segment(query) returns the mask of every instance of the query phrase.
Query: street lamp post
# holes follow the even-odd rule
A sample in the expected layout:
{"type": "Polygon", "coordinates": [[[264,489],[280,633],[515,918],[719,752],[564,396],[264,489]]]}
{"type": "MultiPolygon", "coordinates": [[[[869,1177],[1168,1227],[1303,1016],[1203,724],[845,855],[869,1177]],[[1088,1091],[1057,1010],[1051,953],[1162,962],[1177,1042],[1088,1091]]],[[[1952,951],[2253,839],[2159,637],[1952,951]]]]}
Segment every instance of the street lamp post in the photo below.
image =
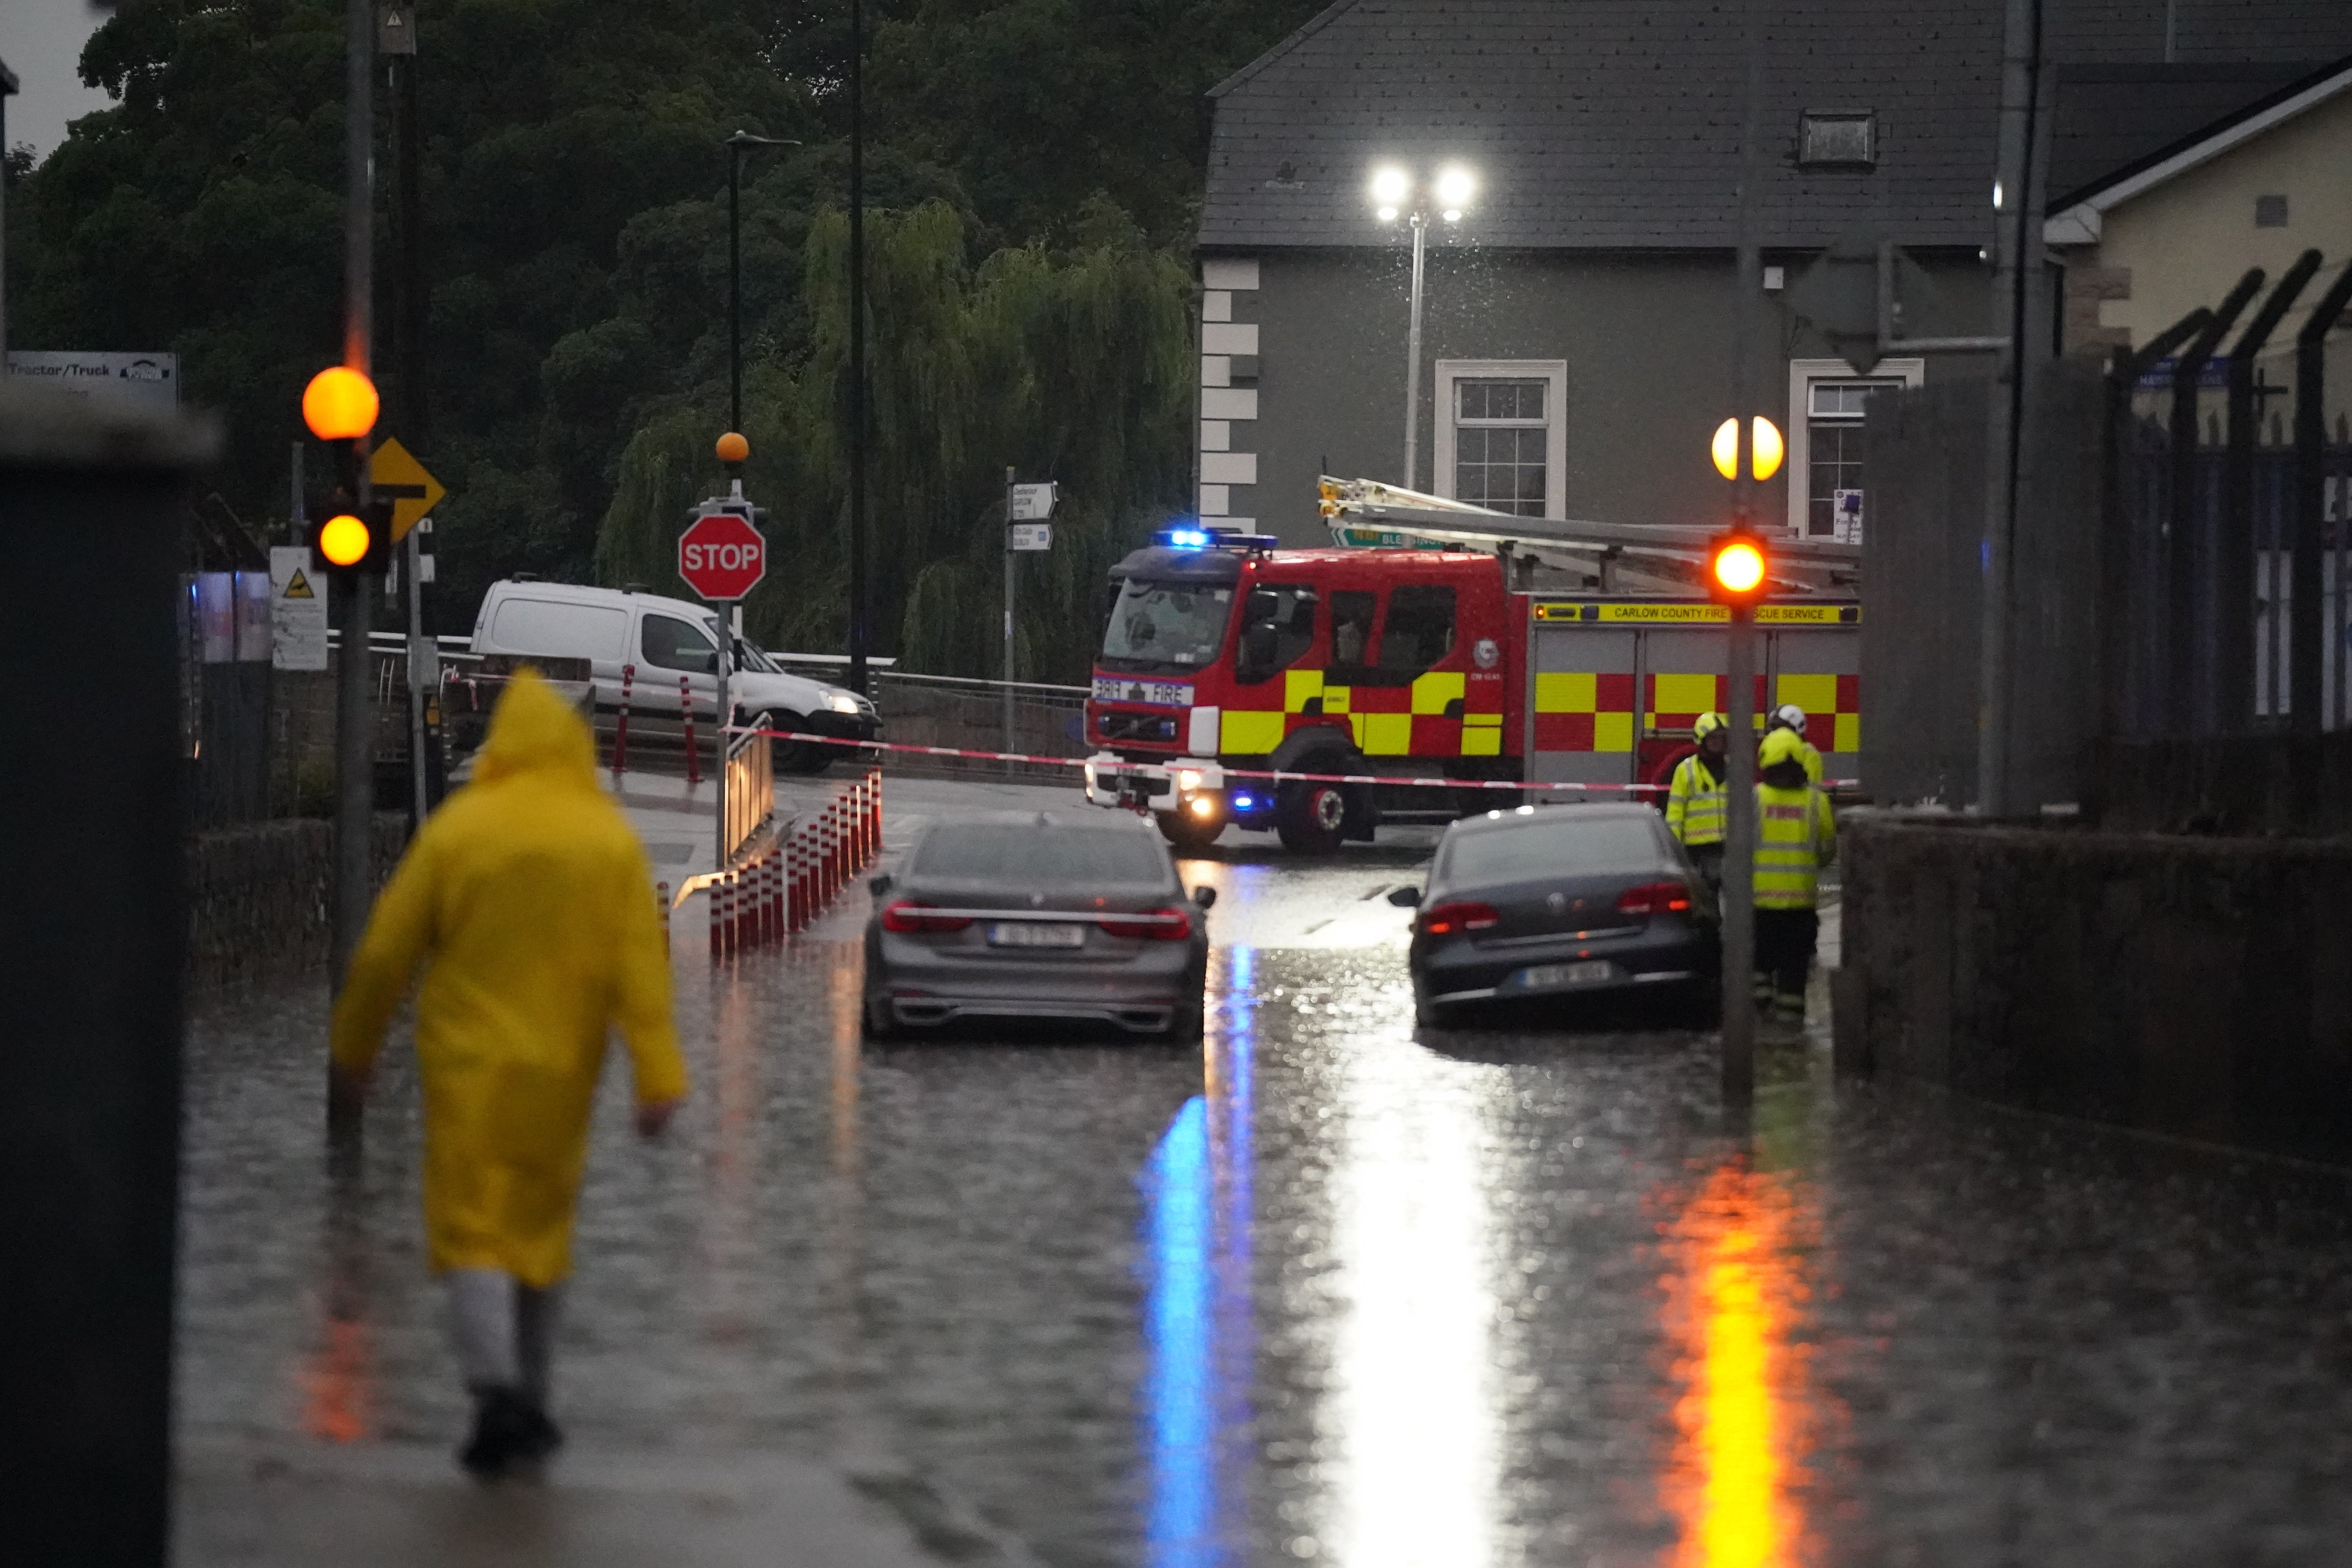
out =
{"type": "Polygon", "coordinates": [[[751,148],[800,147],[800,142],[758,136],[740,130],[726,141],[729,155],[730,243],[730,432],[740,433],[743,426],[740,242],[740,174],[742,155],[751,148]]]}
{"type": "Polygon", "coordinates": [[[1475,186],[1468,170],[1451,164],[1439,173],[1433,186],[1422,186],[1402,168],[1386,165],[1374,173],[1371,190],[1377,217],[1386,225],[1404,216],[1411,227],[1412,243],[1410,298],[1404,450],[1402,485],[1410,490],[1418,485],[1419,373],[1424,289],[1425,238],[1432,200],[1445,224],[1458,224],[1475,186]]]}

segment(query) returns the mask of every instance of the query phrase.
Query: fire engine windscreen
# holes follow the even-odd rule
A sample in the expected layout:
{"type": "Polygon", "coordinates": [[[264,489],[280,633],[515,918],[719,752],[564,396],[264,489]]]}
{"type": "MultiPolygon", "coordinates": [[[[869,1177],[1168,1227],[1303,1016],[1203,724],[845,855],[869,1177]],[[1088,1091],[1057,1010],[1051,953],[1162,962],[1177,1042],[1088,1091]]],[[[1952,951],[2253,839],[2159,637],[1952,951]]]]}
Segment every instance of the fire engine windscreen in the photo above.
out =
{"type": "Polygon", "coordinates": [[[1219,584],[1159,583],[1129,577],[1121,583],[1106,630],[1101,663],[1108,668],[1135,673],[1189,673],[1214,662],[1221,649],[1234,605],[1234,589],[1219,584]]]}

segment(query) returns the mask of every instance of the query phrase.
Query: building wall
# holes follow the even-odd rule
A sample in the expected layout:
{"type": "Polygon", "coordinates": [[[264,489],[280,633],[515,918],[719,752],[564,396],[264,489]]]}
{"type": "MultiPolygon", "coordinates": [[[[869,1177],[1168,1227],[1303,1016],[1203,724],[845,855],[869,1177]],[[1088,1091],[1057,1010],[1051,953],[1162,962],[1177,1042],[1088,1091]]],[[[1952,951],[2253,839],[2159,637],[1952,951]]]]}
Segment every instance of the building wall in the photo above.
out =
{"type": "MultiPolygon", "coordinates": [[[[1728,256],[1503,252],[1432,246],[1426,259],[1418,474],[1402,474],[1410,250],[1285,250],[1203,260],[1202,511],[1246,520],[1296,545],[1327,542],[1316,510],[1318,474],[1370,478],[1443,493],[1449,488],[1435,472],[1437,364],[1456,359],[1565,362],[1564,472],[1555,504],[1562,516],[1620,522],[1707,523],[1726,518],[1729,494],[1707,458],[1710,433],[1731,410],[1732,267],[1728,256]]],[[[1764,311],[1766,341],[1757,375],[1762,412],[1788,427],[1790,360],[1836,357],[1825,341],[1771,298],[1764,311]]],[[[1983,278],[1974,266],[1938,265],[1937,299],[1920,302],[1906,325],[1912,332],[1982,331],[1983,278]]],[[[1786,473],[1765,485],[1759,510],[1767,523],[1787,516],[1786,473]]],[[[1931,380],[1959,362],[1940,361],[1927,371],[1931,380]]]]}
{"type": "MultiPolygon", "coordinates": [[[[2192,310],[2218,303],[2248,268],[2260,266],[2275,280],[2306,247],[2318,247],[2326,258],[2321,274],[2305,290],[2305,301],[2317,296],[2352,253],[2352,92],[2348,92],[2105,212],[2099,244],[2085,248],[2112,296],[2099,300],[2099,323],[2143,343],[2192,310]],[[2256,226],[2257,196],[2285,195],[2289,219],[2283,227],[2256,226]]],[[[2289,316],[2273,340],[2290,339],[2304,318],[2300,310],[2289,316]]]]}

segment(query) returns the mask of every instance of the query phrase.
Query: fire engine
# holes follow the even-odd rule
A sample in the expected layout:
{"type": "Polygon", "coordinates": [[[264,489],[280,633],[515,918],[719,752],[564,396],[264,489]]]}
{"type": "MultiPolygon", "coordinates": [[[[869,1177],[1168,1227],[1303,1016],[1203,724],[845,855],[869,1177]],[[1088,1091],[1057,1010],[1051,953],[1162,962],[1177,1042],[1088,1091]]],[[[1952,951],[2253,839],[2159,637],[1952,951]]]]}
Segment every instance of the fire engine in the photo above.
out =
{"type": "MultiPolygon", "coordinates": [[[[1643,554],[1691,561],[1705,546],[1699,531],[1515,518],[1369,481],[1325,479],[1322,505],[1336,547],[1291,551],[1273,537],[1197,524],[1168,529],[1111,569],[1108,616],[1087,706],[1087,794],[1095,804],[1151,812],[1172,847],[1195,853],[1230,828],[1275,831],[1292,851],[1326,854],[1389,823],[1439,821],[1517,803],[1517,792],[1461,786],[1505,782],[1660,786],[1690,749],[1697,715],[1725,709],[1728,609],[1694,595],[1534,587],[1537,563],[1575,566],[1643,554]],[[1346,783],[1370,775],[1421,783],[1346,783]]],[[[1757,720],[1784,702],[1802,707],[1831,777],[1853,775],[1860,737],[1859,604],[1834,590],[1854,580],[1855,545],[1774,539],[1775,598],[1758,606],[1757,720]]],[[[1608,566],[1575,581],[1609,583],[1608,566]]]]}

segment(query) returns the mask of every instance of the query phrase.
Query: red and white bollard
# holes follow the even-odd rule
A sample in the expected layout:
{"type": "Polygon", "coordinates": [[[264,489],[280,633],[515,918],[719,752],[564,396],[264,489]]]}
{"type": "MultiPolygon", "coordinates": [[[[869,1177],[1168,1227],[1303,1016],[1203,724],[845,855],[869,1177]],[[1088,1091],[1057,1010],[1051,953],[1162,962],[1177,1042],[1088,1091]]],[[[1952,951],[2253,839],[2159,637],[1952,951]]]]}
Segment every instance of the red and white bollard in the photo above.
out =
{"type": "Polygon", "coordinates": [[[715,960],[723,955],[724,946],[723,879],[714,879],[706,888],[709,940],[710,955],[715,960]]]}
{"type": "Polygon", "coordinates": [[[671,907],[668,883],[663,881],[656,884],[656,910],[663,948],[666,956],[669,954],[671,948],[670,917],[671,907]]]}
{"type": "Polygon", "coordinates": [[[782,888],[780,846],[772,846],[761,860],[761,930],[763,945],[780,942],[782,935],[782,888]]]}
{"type": "Polygon", "coordinates": [[[699,781],[698,755],[696,741],[690,679],[683,673],[679,678],[686,763],[686,777],[689,785],[698,784],[699,781]]]}

